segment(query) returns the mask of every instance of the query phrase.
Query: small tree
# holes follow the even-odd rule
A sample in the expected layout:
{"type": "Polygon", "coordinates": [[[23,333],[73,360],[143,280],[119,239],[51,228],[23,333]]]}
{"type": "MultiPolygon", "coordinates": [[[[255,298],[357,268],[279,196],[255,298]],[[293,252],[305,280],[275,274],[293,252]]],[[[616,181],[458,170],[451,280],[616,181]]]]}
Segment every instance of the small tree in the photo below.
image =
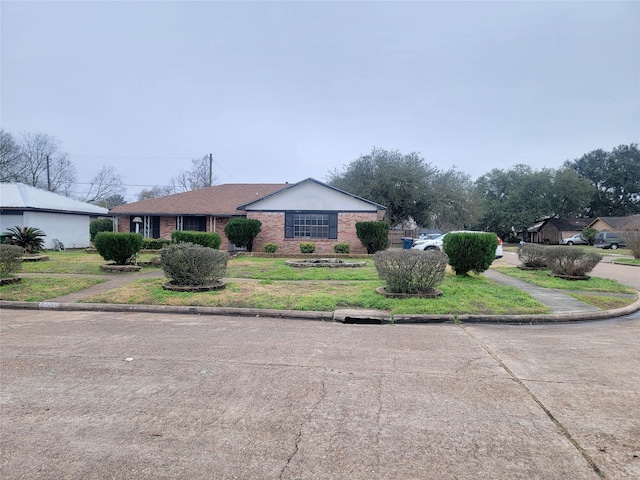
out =
{"type": "Polygon", "coordinates": [[[581,234],[584,239],[588,242],[588,245],[593,246],[595,242],[595,238],[598,232],[593,228],[589,227],[585,227],[582,231],[581,234]]]}
{"type": "Polygon", "coordinates": [[[498,239],[496,235],[492,233],[450,233],[445,236],[443,243],[444,252],[449,256],[449,263],[452,267],[457,275],[465,275],[470,271],[480,273],[488,269],[495,258],[495,254],[498,244],[498,239]]]}
{"type": "Polygon", "coordinates": [[[261,222],[255,219],[239,218],[230,219],[225,228],[225,234],[231,243],[237,246],[246,248],[248,252],[252,251],[254,240],[261,230],[261,222]]]}
{"type": "Polygon", "coordinates": [[[95,236],[100,232],[113,232],[113,220],[104,218],[106,219],[95,219],[90,222],[90,240],[92,243],[95,239],[95,236]]]}
{"type": "Polygon", "coordinates": [[[44,241],[45,233],[40,229],[32,227],[24,227],[16,226],[8,229],[4,234],[10,237],[4,242],[6,243],[19,246],[23,248],[24,253],[28,254],[40,252],[44,247],[44,241]]]}
{"type": "Polygon", "coordinates": [[[368,254],[374,254],[379,251],[387,249],[389,241],[389,232],[390,228],[388,223],[383,221],[366,221],[355,223],[357,235],[363,246],[365,246],[368,254]]]}
{"type": "Polygon", "coordinates": [[[138,233],[126,233],[104,232],[99,232],[96,236],[94,244],[99,254],[107,261],[113,261],[118,265],[125,265],[127,261],[139,252],[143,243],[142,235],[138,233]]]}
{"type": "Polygon", "coordinates": [[[22,263],[22,257],[24,253],[23,248],[17,245],[0,244],[0,277],[8,277],[20,270],[22,263]]]}

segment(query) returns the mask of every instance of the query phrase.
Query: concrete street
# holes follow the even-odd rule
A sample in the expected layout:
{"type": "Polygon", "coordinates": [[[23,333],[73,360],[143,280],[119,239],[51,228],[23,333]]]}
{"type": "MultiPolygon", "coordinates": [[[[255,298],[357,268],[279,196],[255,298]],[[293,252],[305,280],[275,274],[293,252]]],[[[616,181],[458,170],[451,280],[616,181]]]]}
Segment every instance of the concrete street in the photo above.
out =
{"type": "Polygon", "coordinates": [[[1,386],[0,479],[234,479],[624,479],[640,479],[640,315],[588,323],[521,326],[497,325],[353,325],[315,321],[196,315],[46,311],[1,310],[0,361],[1,386]]]}

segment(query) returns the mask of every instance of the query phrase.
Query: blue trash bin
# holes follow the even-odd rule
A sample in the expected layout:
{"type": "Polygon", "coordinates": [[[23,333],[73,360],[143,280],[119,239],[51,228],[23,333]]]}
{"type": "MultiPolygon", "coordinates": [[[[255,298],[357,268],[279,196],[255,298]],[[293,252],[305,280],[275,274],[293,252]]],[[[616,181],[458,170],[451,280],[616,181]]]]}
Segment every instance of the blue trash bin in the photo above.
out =
{"type": "Polygon", "coordinates": [[[413,238],[403,237],[402,238],[403,249],[409,249],[412,247],[413,243],[413,238]]]}

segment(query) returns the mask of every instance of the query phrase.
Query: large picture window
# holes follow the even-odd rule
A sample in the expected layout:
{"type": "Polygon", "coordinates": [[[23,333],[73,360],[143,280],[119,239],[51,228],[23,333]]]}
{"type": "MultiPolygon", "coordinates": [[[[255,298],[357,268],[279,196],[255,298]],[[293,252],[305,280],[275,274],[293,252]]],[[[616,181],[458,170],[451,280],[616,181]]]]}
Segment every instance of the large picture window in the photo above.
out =
{"type": "Polygon", "coordinates": [[[206,217],[202,216],[178,216],[176,224],[176,230],[193,231],[199,231],[203,232],[206,231],[206,217]]]}
{"type": "Polygon", "coordinates": [[[337,213],[333,212],[285,212],[285,238],[314,239],[337,239],[337,213]]]}

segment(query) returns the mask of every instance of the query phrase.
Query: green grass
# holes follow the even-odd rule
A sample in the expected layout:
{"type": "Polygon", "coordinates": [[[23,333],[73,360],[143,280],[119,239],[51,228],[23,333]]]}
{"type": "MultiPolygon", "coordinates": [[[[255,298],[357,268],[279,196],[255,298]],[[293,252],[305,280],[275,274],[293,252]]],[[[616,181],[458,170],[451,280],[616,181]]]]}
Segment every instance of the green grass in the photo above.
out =
{"type": "MultiPolygon", "coordinates": [[[[394,314],[525,314],[548,313],[548,308],[517,288],[496,284],[483,276],[458,277],[449,272],[439,287],[444,293],[442,297],[434,299],[389,299],[375,292],[381,284],[372,259],[355,259],[351,261],[366,261],[367,265],[361,268],[297,268],[286,265],[286,258],[241,257],[230,260],[225,278],[229,279],[226,290],[212,292],[194,293],[166,291],[162,289],[163,278],[133,280],[128,285],[82,300],[94,303],[206,306],[317,311],[331,311],[341,308],[360,308],[384,310],[394,314]]],[[[23,264],[22,272],[44,274],[37,277],[24,277],[22,284],[3,286],[0,290],[0,300],[44,301],[86,288],[100,282],[101,278],[49,277],[45,274],[96,274],[106,279],[110,277],[98,268],[105,262],[99,255],[78,251],[47,252],[51,260],[23,264]]],[[[571,293],[600,308],[615,308],[633,302],[633,297],[621,298],[618,294],[634,294],[633,290],[612,280],[597,278],[584,282],[572,282],[548,276],[546,272],[522,271],[514,267],[498,267],[499,271],[544,287],[576,291],[571,293]],[[593,294],[589,292],[608,292],[612,295],[593,294]]],[[[140,261],[148,261],[152,254],[141,255],[140,261]]]]}
{"type": "MultiPolygon", "coordinates": [[[[108,263],[99,255],[95,253],[88,253],[83,250],[68,250],[63,252],[53,251],[44,252],[50,259],[36,262],[23,262],[20,272],[27,273],[79,274],[100,274],[105,273],[100,270],[99,266],[108,263]]],[[[138,257],[138,261],[142,262],[150,260],[154,255],[150,254],[143,254],[138,257]]]]}
{"type": "Polygon", "coordinates": [[[513,314],[549,313],[548,308],[516,288],[496,284],[481,276],[459,277],[448,275],[440,288],[444,293],[442,297],[434,299],[389,299],[375,292],[381,281],[273,281],[229,281],[226,289],[221,291],[196,293],[169,292],[162,289],[163,279],[144,279],[135,281],[125,287],[103,293],[83,300],[92,303],[107,303],[202,306],[319,311],[331,311],[341,308],[360,308],[386,310],[393,314],[464,314],[468,313],[513,314]]]}
{"type": "Polygon", "coordinates": [[[13,301],[41,302],[86,289],[94,285],[104,282],[108,278],[82,277],[66,277],[62,278],[58,277],[38,276],[36,277],[23,277],[21,282],[16,284],[6,285],[0,287],[0,300],[13,301]]]}
{"type": "Polygon", "coordinates": [[[614,280],[602,278],[593,277],[586,281],[575,281],[567,280],[551,276],[546,270],[540,271],[525,271],[521,270],[516,267],[496,267],[496,270],[512,277],[543,287],[553,289],[568,290],[590,292],[607,292],[614,293],[635,294],[634,290],[614,280]]]}
{"type": "Polygon", "coordinates": [[[622,258],[624,259],[617,259],[612,261],[612,263],[622,265],[636,265],[640,266],[640,259],[632,258],[631,259],[627,258],[622,258]]]}
{"type": "Polygon", "coordinates": [[[226,278],[239,278],[269,280],[289,280],[293,281],[302,280],[377,280],[378,277],[373,260],[360,258],[354,259],[345,258],[344,262],[366,262],[366,267],[350,268],[334,268],[312,267],[297,268],[287,265],[286,261],[294,259],[247,257],[238,257],[229,261],[226,274],[226,278]]]}

